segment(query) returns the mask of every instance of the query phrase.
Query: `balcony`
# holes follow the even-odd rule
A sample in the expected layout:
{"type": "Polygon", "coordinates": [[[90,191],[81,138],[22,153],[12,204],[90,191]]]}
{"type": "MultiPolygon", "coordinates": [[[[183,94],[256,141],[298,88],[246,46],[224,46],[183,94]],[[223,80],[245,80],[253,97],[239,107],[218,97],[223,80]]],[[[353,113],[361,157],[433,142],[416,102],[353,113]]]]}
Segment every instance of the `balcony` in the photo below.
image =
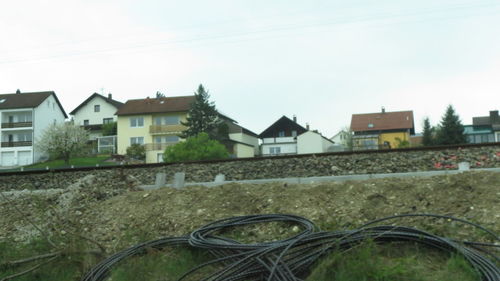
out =
{"type": "Polygon", "coordinates": [[[180,133],[185,130],[187,129],[187,127],[182,125],[151,125],[149,128],[149,133],[152,134],[165,134],[180,133]]]}
{"type": "Polygon", "coordinates": [[[1,126],[3,128],[19,128],[32,127],[32,123],[31,121],[29,122],[18,122],[2,123],[1,126]]]}
{"type": "Polygon", "coordinates": [[[1,147],[21,147],[32,146],[32,141],[17,141],[13,142],[1,142],[1,147]]]}
{"type": "Polygon", "coordinates": [[[148,151],[160,150],[163,151],[169,146],[175,145],[178,142],[172,142],[168,143],[149,143],[145,144],[145,150],[148,151]]]}

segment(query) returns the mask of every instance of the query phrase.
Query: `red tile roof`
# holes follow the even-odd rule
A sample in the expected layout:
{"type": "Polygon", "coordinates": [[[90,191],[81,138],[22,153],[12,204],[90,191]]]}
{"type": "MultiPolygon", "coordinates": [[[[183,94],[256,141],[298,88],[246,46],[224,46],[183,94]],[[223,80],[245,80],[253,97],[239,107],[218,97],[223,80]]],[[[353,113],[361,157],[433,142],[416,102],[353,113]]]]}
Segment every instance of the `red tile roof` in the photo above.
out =
{"type": "Polygon", "coordinates": [[[167,97],[161,98],[149,98],[143,99],[129,100],[122,106],[119,109],[116,113],[116,115],[126,115],[149,114],[155,113],[176,112],[181,112],[188,111],[195,99],[194,95],[190,96],[167,97]]]}
{"type": "Polygon", "coordinates": [[[372,131],[396,130],[401,129],[409,129],[414,131],[414,122],[413,111],[400,111],[396,112],[385,112],[362,114],[353,114],[351,121],[351,130],[355,132],[372,131]]]}

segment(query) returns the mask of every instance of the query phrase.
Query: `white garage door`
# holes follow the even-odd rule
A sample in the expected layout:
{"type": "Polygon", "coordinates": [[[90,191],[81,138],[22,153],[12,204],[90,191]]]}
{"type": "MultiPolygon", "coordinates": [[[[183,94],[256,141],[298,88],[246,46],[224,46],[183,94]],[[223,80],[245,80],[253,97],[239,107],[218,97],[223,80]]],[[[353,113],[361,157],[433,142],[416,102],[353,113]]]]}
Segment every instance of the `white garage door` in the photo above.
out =
{"type": "Polygon", "coordinates": [[[14,152],[2,152],[0,156],[1,156],[0,162],[1,166],[13,166],[15,165],[14,160],[14,152]]]}
{"type": "Polygon", "coordinates": [[[26,165],[31,164],[32,160],[31,155],[31,151],[19,151],[18,154],[18,165],[26,165]]]}

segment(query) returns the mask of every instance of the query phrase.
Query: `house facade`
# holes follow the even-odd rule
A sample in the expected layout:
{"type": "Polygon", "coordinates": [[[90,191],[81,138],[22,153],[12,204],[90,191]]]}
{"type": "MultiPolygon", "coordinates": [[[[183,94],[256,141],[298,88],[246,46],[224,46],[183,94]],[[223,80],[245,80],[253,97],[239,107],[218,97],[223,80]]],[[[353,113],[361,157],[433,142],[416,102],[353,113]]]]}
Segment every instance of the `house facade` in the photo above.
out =
{"type": "Polygon", "coordinates": [[[400,143],[407,142],[409,145],[411,141],[411,136],[415,134],[413,111],[408,111],[386,112],[383,107],[380,113],[354,114],[352,115],[351,124],[351,130],[353,133],[353,150],[360,150],[383,149],[397,148],[400,143]]]}
{"type": "Polygon", "coordinates": [[[262,142],[260,148],[262,156],[283,155],[298,154],[297,143],[297,136],[307,131],[307,129],[298,124],[295,116],[292,120],[285,116],[283,116],[258,135],[262,142]]]}
{"type": "Polygon", "coordinates": [[[323,136],[317,131],[307,131],[297,136],[297,154],[303,154],[320,153],[329,152],[333,151],[334,142],[327,138],[323,136]]]}
{"type": "Polygon", "coordinates": [[[235,121],[231,119],[227,119],[223,117],[228,127],[228,135],[229,139],[227,143],[228,149],[233,158],[245,158],[254,157],[260,153],[258,135],[255,133],[241,126],[235,121]]]}
{"type": "Polygon", "coordinates": [[[489,116],[473,117],[473,125],[464,125],[464,134],[466,135],[468,143],[483,143],[500,142],[500,118],[498,110],[494,110],[489,112],[489,116]]]}
{"type": "Polygon", "coordinates": [[[341,130],[332,137],[329,139],[334,143],[333,147],[333,151],[347,151],[351,150],[352,146],[351,142],[352,140],[352,133],[346,130],[341,130]]]}
{"type": "Polygon", "coordinates": [[[259,136],[261,140],[261,155],[264,156],[287,155],[297,154],[320,153],[331,151],[333,144],[333,142],[324,137],[316,131],[309,131],[308,124],[305,128],[297,123],[297,119],[294,115],[293,119],[283,116],[262,132],[259,136]]]}
{"type": "MultiPolygon", "coordinates": [[[[195,101],[195,95],[191,96],[167,97],[148,98],[128,101],[116,112],[117,118],[117,125],[118,139],[117,137],[118,154],[126,154],[126,149],[133,144],[139,144],[144,145],[146,153],[146,163],[156,163],[163,162],[163,154],[166,148],[184,140],[179,136],[188,128],[181,124],[186,121],[191,104],[195,101]]],[[[224,143],[233,157],[241,158],[246,157],[254,157],[258,151],[258,139],[256,134],[238,125],[236,121],[228,117],[221,115],[221,118],[228,126],[229,139],[224,143]]]]}
{"type": "Polygon", "coordinates": [[[145,163],[157,163],[163,161],[163,153],[166,147],[178,143],[182,139],[178,136],[187,128],[180,123],[186,121],[187,114],[192,102],[194,102],[194,96],[181,96],[177,97],[164,97],[129,100],[116,112],[117,118],[117,154],[126,154],[126,149],[133,144],[145,145],[146,155],[145,163]]]}
{"type": "Polygon", "coordinates": [[[63,123],[68,116],[65,112],[56,95],[53,91],[22,93],[18,90],[15,94],[0,94],[0,116],[1,120],[0,135],[1,142],[0,151],[0,166],[18,166],[27,165],[38,162],[47,156],[37,149],[36,143],[42,135],[45,129],[54,124],[63,123]]]}
{"type": "Polygon", "coordinates": [[[90,132],[90,139],[95,140],[102,135],[102,129],[103,125],[117,121],[117,117],[115,114],[119,108],[123,105],[123,103],[113,99],[111,94],[104,96],[97,93],[94,93],[72,111],[70,113],[74,123],[83,127],[90,132]]]}

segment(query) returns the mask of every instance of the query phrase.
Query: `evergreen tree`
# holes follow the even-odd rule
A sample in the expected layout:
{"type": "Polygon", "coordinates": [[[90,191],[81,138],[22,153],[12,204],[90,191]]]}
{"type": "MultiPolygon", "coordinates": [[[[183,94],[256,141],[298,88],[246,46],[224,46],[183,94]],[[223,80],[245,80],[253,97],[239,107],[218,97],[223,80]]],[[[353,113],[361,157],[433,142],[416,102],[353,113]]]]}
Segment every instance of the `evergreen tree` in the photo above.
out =
{"type": "Polygon", "coordinates": [[[425,118],[424,120],[423,131],[423,137],[422,142],[423,146],[430,146],[434,145],[433,130],[433,129],[430,124],[429,118],[425,118]]]}
{"type": "Polygon", "coordinates": [[[214,103],[209,101],[209,95],[201,83],[195,93],[195,100],[192,104],[185,122],[181,123],[188,128],[181,135],[182,138],[194,137],[203,132],[207,133],[211,139],[222,140],[227,139],[227,127],[217,111],[214,103]]]}
{"type": "Polygon", "coordinates": [[[452,105],[449,105],[442,119],[440,124],[439,129],[436,135],[436,143],[440,145],[462,144],[467,143],[466,137],[464,133],[464,128],[461,122],[452,105]]]}

